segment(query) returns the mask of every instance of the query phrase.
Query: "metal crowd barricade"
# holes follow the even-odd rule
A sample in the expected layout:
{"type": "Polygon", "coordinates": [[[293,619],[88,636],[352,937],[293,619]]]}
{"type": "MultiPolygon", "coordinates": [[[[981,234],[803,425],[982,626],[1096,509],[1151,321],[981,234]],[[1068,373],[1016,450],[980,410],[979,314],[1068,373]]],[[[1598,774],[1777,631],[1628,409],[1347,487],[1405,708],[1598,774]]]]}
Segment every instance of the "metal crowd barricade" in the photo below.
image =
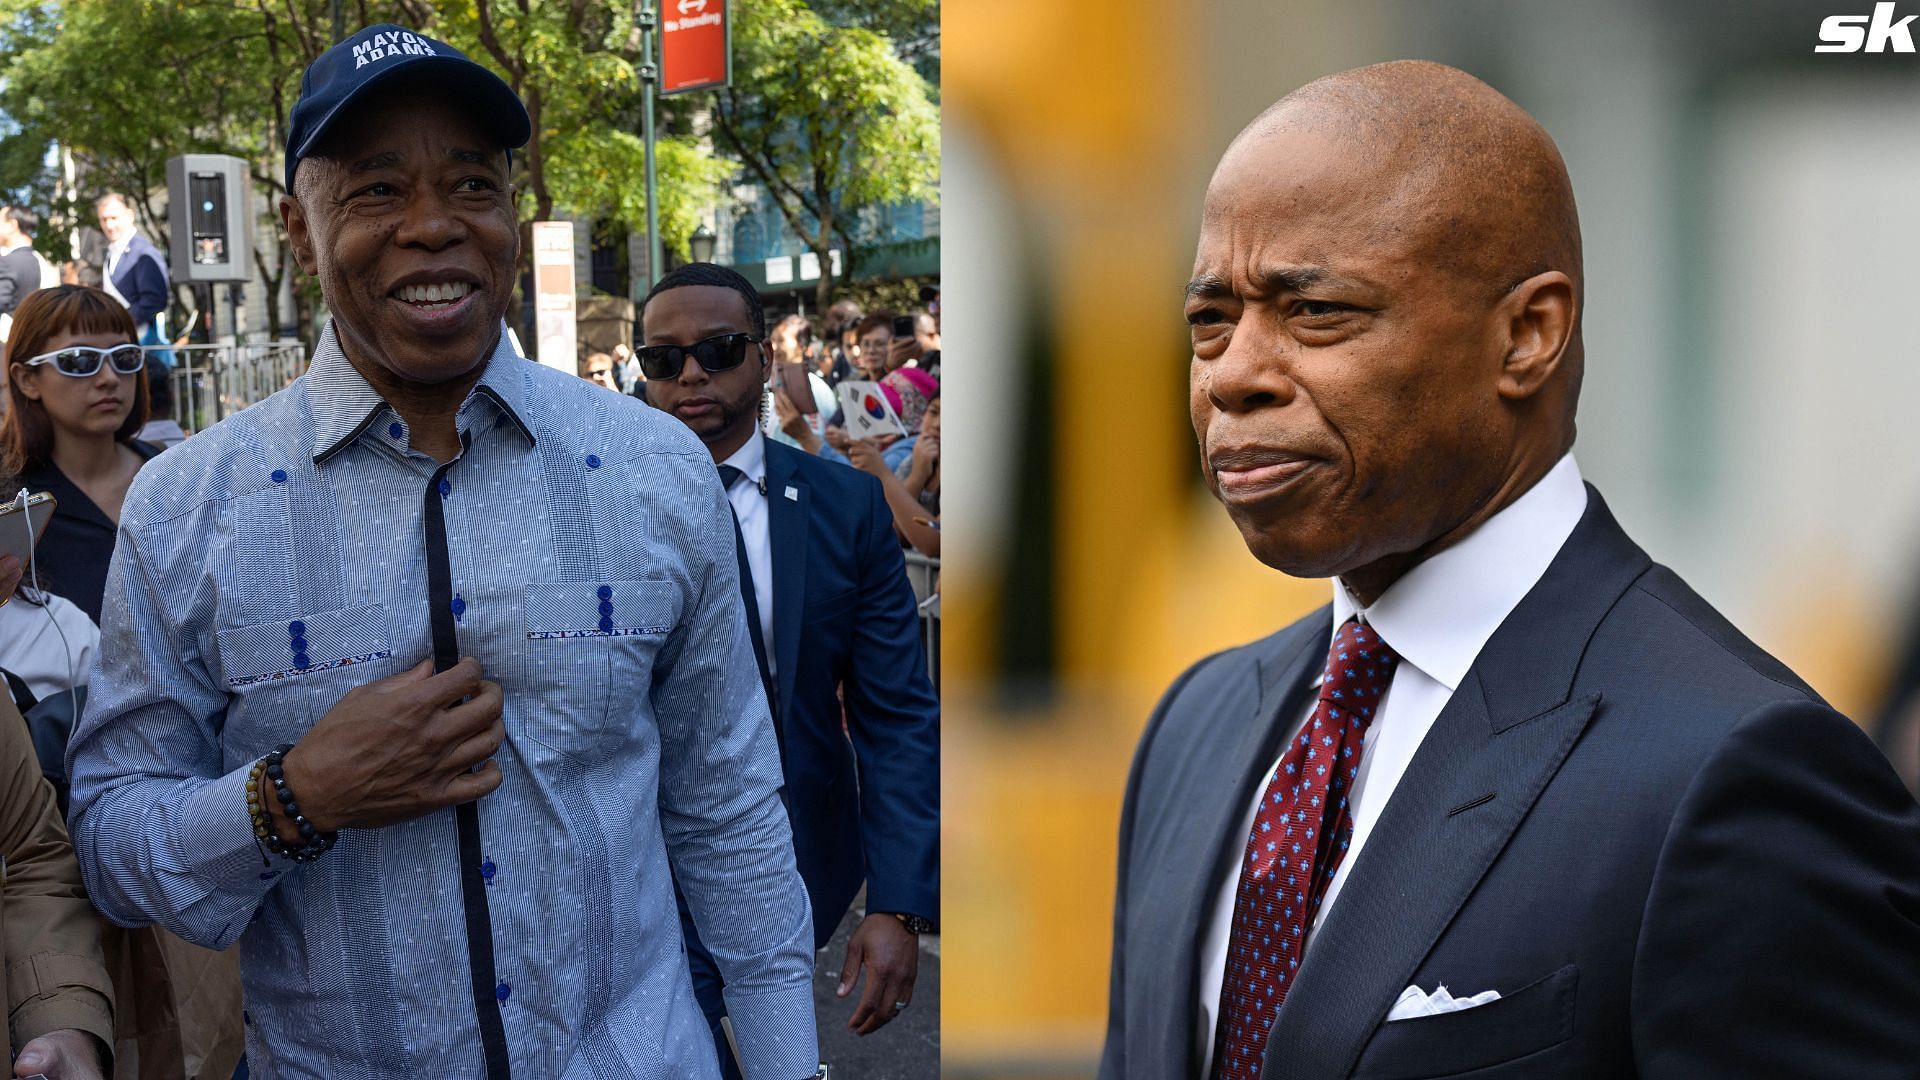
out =
{"type": "Polygon", "coordinates": [[[197,432],[293,383],[307,368],[308,358],[304,342],[285,340],[264,343],[183,345],[166,347],[173,353],[172,382],[176,418],[189,432],[197,432]]]}
{"type": "Polygon", "coordinates": [[[940,689],[940,595],[937,590],[941,560],[911,550],[905,553],[907,573],[917,600],[930,675],[935,691],[940,689]]]}

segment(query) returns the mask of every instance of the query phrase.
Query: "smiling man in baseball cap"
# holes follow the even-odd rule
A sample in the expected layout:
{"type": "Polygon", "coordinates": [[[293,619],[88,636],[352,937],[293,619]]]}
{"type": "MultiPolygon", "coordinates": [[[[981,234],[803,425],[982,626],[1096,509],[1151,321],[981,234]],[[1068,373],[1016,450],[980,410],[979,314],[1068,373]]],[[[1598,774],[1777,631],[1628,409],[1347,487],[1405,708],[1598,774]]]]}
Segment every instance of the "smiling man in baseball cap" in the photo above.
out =
{"type": "Polygon", "coordinates": [[[156,922],[204,946],[242,942],[250,1064],[257,1076],[718,1077],[715,1052],[689,979],[672,885],[676,878],[722,971],[745,1075],[796,1080],[816,1073],[810,911],[794,862],[777,749],[740,606],[731,517],[705,447],[672,418],[516,355],[502,332],[519,250],[509,153],[530,137],[526,109],[501,79],[442,42],[386,24],[360,31],[313,62],[290,120],[283,218],[297,261],[320,282],[332,318],[302,379],[157,459],[128,492],[103,612],[103,658],[72,742],[73,833],[94,902],[122,923],[156,922]]]}

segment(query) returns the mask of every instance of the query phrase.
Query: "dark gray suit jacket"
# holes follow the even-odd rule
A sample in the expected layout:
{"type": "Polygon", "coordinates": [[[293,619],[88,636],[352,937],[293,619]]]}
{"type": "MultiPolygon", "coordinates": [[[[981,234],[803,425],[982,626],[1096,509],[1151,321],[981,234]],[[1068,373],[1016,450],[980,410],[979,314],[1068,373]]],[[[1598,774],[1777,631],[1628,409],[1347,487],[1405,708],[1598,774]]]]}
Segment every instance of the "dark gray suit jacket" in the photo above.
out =
{"type": "MultiPolygon", "coordinates": [[[[1585,516],[1541,580],[1492,637],[1424,740],[1313,938],[1269,1041],[1264,1078],[1338,1078],[1920,1077],[1920,810],[1869,738],[1627,539],[1591,487],[1585,516]],[[1388,1023],[1383,1018],[1403,987],[1442,984],[1461,994],[1498,989],[1501,1000],[1455,1013],[1388,1023]]],[[[1327,650],[1331,616],[1325,608],[1268,639],[1203,660],[1179,679],[1154,713],[1136,755],[1123,809],[1110,1016],[1101,1080],[1194,1078],[1198,943],[1217,886],[1245,845],[1237,828],[1327,650]]]]}
{"type": "Polygon", "coordinates": [[[40,287],[40,265],[31,246],[23,246],[0,257],[0,313],[11,314],[26,296],[40,287]]]}

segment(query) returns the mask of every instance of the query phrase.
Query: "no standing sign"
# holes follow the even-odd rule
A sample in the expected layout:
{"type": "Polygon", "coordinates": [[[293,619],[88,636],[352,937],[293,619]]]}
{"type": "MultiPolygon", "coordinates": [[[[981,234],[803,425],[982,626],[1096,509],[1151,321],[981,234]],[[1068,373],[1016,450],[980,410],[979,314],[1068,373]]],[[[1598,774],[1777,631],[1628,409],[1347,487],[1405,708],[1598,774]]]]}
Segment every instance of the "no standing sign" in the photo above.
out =
{"type": "Polygon", "coordinates": [[[666,95],[720,87],[728,83],[730,72],[729,25],[726,0],[662,0],[661,67],[661,94],[666,95]]]}

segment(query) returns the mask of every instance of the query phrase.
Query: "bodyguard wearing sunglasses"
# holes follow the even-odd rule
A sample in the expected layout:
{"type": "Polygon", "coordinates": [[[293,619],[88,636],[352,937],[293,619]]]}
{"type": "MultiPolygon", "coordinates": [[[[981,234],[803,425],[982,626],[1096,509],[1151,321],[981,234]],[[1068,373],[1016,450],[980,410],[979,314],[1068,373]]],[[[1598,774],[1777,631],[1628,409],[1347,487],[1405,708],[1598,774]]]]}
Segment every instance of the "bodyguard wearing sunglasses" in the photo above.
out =
{"type": "Polygon", "coordinates": [[[506,83],[441,42],[384,24],[358,31],[311,64],[290,117],[283,215],[292,249],[333,313],[307,373],[291,387],[168,450],[129,493],[88,711],[72,737],[72,831],[91,897],[115,921],[153,920],[202,945],[241,944],[249,1068],[262,1076],[619,1077],[714,1080],[719,1068],[686,968],[673,882],[676,875],[729,982],[736,1030],[749,1077],[795,1080],[818,1072],[811,989],[811,921],[779,792],[779,754],[741,610],[727,505],[702,446],[665,415],[518,356],[502,332],[520,250],[509,154],[529,138],[528,113],[506,83]]]}
{"type": "MultiPolygon", "coordinates": [[[[741,604],[749,613],[755,651],[778,725],[796,853],[813,905],[815,948],[824,947],[864,881],[868,912],[851,937],[836,988],[843,998],[862,986],[847,1026],[861,1036],[879,1029],[911,1004],[918,963],[917,934],[933,931],[938,915],[938,703],[928,678],[915,601],[881,487],[871,476],[763,438],[757,419],[770,369],[760,297],[736,271],[698,262],[672,270],[653,288],[642,308],[644,345],[638,352],[653,404],[685,423],[705,444],[727,488],[741,542],[741,604]]],[[[719,1020],[732,1006],[733,982],[689,923],[687,933],[696,989],[726,1058],[719,1020]]]]}
{"type": "Polygon", "coordinates": [[[137,472],[162,449],[134,438],[146,420],[149,399],[144,360],[128,310],[101,290],[78,286],[61,286],[30,293],[17,309],[7,350],[9,407],[0,426],[0,498],[10,498],[20,487],[52,493],[58,505],[36,550],[36,574],[44,588],[68,599],[97,623],[123,501],[137,472]]]}

